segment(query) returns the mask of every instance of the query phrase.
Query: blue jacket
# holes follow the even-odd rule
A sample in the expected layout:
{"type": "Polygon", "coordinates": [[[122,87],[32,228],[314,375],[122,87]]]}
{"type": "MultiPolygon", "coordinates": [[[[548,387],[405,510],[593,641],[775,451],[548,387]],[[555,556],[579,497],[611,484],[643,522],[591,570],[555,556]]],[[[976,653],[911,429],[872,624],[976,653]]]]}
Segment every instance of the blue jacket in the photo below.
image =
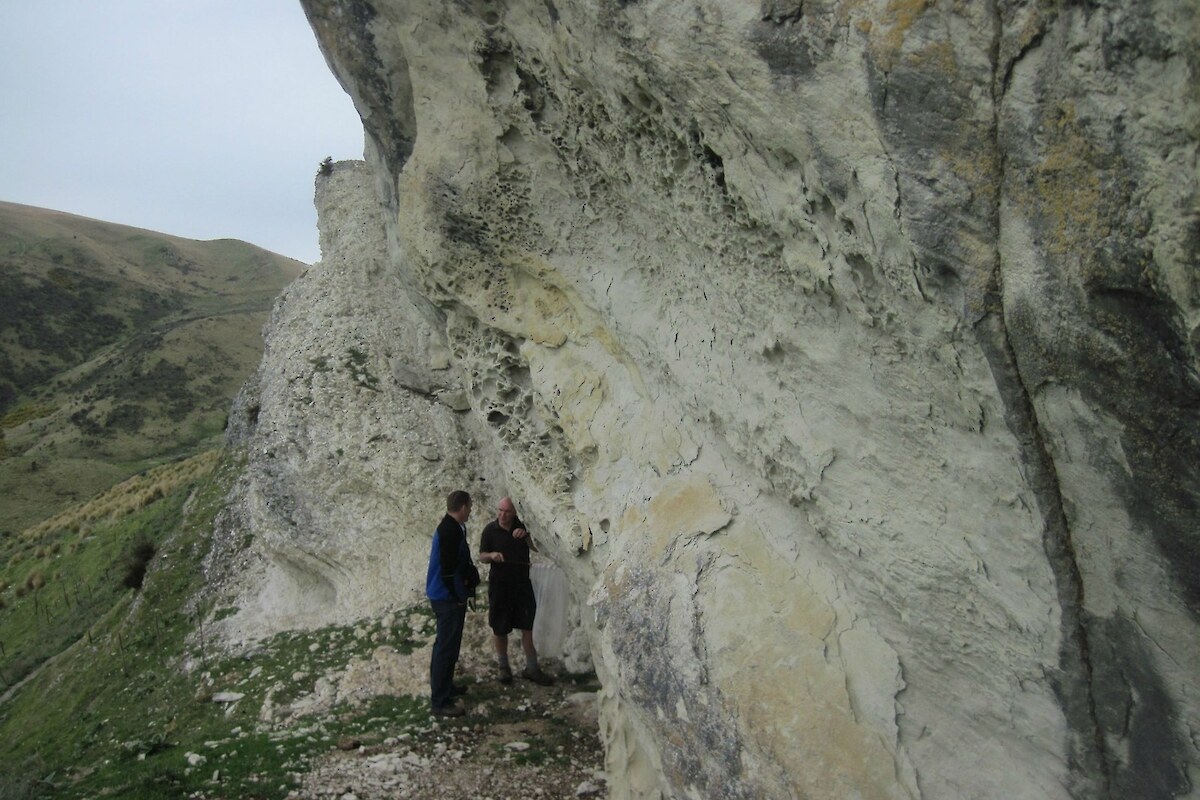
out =
{"type": "Polygon", "coordinates": [[[478,574],[474,569],[463,526],[447,514],[437,527],[433,536],[426,585],[426,594],[429,600],[466,602],[470,596],[474,596],[474,586],[471,573],[478,574]]]}

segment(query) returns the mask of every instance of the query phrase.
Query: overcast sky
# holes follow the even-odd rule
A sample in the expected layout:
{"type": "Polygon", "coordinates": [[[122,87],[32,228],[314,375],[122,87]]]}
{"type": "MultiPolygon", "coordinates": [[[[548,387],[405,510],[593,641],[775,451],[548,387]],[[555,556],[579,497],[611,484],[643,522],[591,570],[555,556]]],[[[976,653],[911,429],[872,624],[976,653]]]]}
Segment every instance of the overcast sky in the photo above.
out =
{"type": "Polygon", "coordinates": [[[0,174],[0,200],[38,206],[195,239],[237,238],[310,263],[319,259],[312,181],[322,158],[362,158],[362,128],[352,104],[327,67],[297,0],[0,0],[0,150],[6,162],[0,174]]]}

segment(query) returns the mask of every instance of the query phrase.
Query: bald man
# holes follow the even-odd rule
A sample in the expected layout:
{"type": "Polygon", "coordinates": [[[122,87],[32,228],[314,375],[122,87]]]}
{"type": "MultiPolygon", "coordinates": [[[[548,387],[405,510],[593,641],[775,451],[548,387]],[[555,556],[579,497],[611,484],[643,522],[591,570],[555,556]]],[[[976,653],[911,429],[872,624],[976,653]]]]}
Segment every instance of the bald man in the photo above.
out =
{"type": "Polygon", "coordinates": [[[508,658],[508,635],[515,629],[520,630],[526,665],[520,676],[541,685],[551,685],[554,679],[540,670],[532,632],[536,611],[536,601],[530,579],[530,550],[537,551],[531,537],[518,517],[512,499],[505,496],[498,504],[496,519],[484,527],[480,543],[480,561],[491,564],[489,574],[489,625],[493,632],[493,641],[498,663],[500,683],[512,683],[513,675],[508,658]]]}

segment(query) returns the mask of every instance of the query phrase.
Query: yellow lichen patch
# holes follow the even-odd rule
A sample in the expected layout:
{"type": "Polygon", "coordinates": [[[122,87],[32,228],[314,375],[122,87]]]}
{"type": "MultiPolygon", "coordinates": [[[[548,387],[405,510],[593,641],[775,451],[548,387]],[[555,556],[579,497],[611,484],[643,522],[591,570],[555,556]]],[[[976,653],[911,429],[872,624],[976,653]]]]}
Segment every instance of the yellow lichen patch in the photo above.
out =
{"type": "Polygon", "coordinates": [[[591,429],[606,398],[604,372],[585,353],[561,351],[550,353],[541,348],[525,345],[521,352],[534,373],[554,375],[553,384],[541,387],[541,394],[555,416],[556,421],[570,442],[573,452],[584,453],[598,450],[598,443],[591,429]]]}
{"type": "Polygon", "coordinates": [[[647,504],[629,507],[623,516],[622,525],[627,529],[645,531],[643,543],[649,546],[650,556],[661,557],[673,543],[681,539],[715,533],[730,523],[731,515],[722,504],[715,489],[704,475],[690,474],[676,477],[666,482],[656,491],[647,504]]]}
{"type": "Polygon", "coordinates": [[[1063,104],[1058,120],[1050,127],[1051,138],[1046,148],[1044,157],[1033,173],[1034,198],[1043,217],[1050,221],[1046,250],[1056,255],[1090,253],[1097,243],[1111,233],[1104,212],[1104,198],[1100,173],[1094,165],[1096,153],[1094,146],[1083,134],[1076,119],[1073,104],[1063,104]]]}
{"type": "MultiPolygon", "coordinates": [[[[959,125],[961,133],[958,141],[963,145],[959,148],[945,148],[940,154],[944,165],[970,188],[973,204],[983,214],[998,202],[1000,175],[999,165],[995,152],[985,146],[988,140],[984,132],[965,121],[959,125]]],[[[989,237],[977,235],[970,227],[961,229],[956,233],[957,247],[968,267],[964,275],[964,299],[971,312],[982,313],[992,285],[995,257],[995,241],[989,237]]]]}
{"type": "Polygon", "coordinates": [[[507,261],[499,268],[492,270],[491,282],[480,297],[487,310],[480,315],[503,331],[548,347],[559,347],[579,331],[579,320],[572,301],[565,290],[556,283],[557,274],[548,264],[526,256],[521,256],[507,261]]]}
{"type": "Polygon", "coordinates": [[[930,68],[946,75],[956,75],[958,71],[957,59],[952,42],[947,39],[930,43],[924,47],[907,54],[904,60],[911,66],[917,67],[921,66],[930,68]]]}
{"type": "Polygon", "coordinates": [[[890,69],[903,46],[907,32],[932,3],[928,0],[890,0],[883,12],[882,19],[878,20],[879,24],[875,29],[874,49],[877,62],[885,71],[890,69]]]}
{"type": "Polygon", "coordinates": [[[990,131],[965,119],[957,125],[957,142],[963,146],[952,149],[945,149],[940,154],[943,161],[950,170],[970,187],[973,197],[981,207],[990,208],[996,201],[999,191],[999,163],[996,153],[990,146],[990,131]]]}
{"type": "MultiPolygon", "coordinates": [[[[833,15],[839,25],[848,25],[855,14],[862,11],[867,5],[866,0],[842,0],[833,8],[833,15]]],[[[865,17],[858,20],[857,27],[865,33],[869,33],[873,26],[873,21],[869,18],[865,17]]]]}
{"type": "Polygon", "coordinates": [[[1012,46],[1012,50],[1016,53],[1023,52],[1042,32],[1045,21],[1042,10],[1037,4],[1029,4],[1018,15],[1018,20],[1023,13],[1024,21],[1019,28],[1019,33],[1012,46]]]}
{"type": "Polygon", "coordinates": [[[729,704],[751,746],[767,753],[791,782],[788,795],[812,798],[892,798],[908,796],[896,782],[895,758],[887,743],[890,734],[857,720],[848,691],[847,674],[835,653],[837,614],[828,601],[757,533],[740,532],[723,540],[725,554],[706,570],[696,599],[702,615],[710,679],[729,704]]]}
{"type": "Polygon", "coordinates": [[[554,288],[540,284],[531,288],[522,285],[522,299],[526,302],[516,314],[518,322],[527,333],[528,338],[538,344],[553,347],[560,347],[567,339],[569,333],[574,331],[576,324],[570,305],[563,293],[554,288]]]}

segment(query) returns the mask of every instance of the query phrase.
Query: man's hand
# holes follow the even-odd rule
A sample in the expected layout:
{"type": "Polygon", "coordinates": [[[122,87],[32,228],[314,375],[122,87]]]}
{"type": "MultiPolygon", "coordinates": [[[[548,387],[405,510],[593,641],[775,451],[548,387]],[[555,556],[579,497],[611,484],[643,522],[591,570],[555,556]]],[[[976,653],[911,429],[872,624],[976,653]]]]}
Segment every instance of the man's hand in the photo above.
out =
{"type": "Polygon", "coordinates": [[[520,539],[525,538],[528,534],[525,528],[516,528],[512,533],[513,539],[520,539]]]}
{"type": "Polygon", "coordinates": [[[486,554],[482,553],[480,555],[481,560],[485,560],[490,563],[500,563],[504,561],[503,553],[499,552],[491,552],[486,554]]]}

